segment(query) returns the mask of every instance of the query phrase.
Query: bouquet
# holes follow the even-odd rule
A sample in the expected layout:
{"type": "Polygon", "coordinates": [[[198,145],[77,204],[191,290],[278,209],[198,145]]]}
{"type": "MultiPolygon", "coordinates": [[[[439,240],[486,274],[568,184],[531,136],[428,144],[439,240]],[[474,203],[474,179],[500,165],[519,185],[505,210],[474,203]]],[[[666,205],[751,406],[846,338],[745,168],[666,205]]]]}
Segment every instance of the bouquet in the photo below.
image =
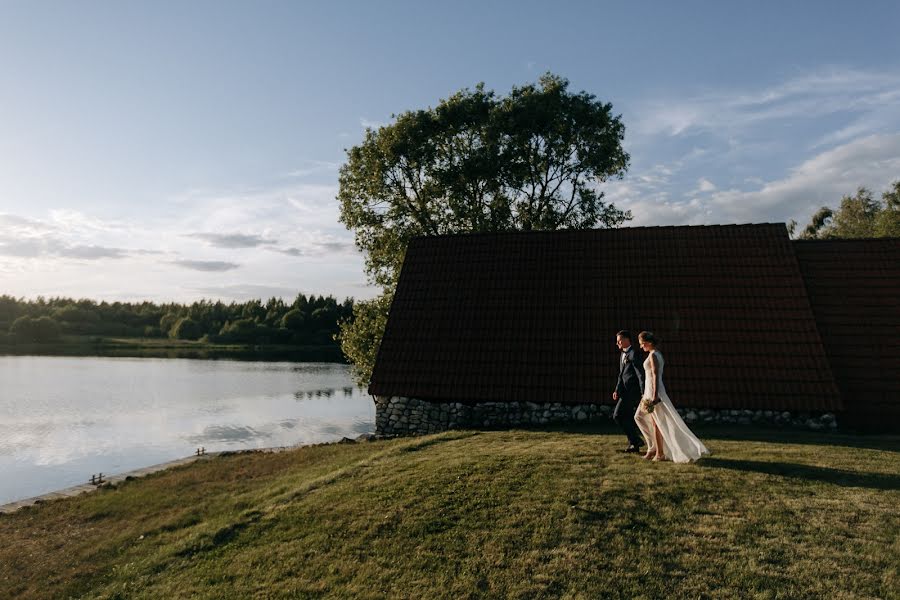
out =
{"type": "Polygon", "coordinates": [[[662,401],[659,398],[655,399],[646,398],[646,397],[641,399],[641,406],[647,414],[652,413],[656,405],[662,401]]]}

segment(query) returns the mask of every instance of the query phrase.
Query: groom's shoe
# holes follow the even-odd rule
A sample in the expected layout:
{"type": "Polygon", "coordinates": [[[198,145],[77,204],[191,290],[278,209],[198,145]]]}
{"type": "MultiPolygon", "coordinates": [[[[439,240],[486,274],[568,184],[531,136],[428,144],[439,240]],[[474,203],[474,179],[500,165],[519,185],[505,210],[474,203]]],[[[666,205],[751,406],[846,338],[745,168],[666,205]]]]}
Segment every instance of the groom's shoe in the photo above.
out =
{"type": "Polygon", "coordinates": [[[634,445],[630,445],[622,452],[627,453],[640,453],[640,448],[634,445]]]}

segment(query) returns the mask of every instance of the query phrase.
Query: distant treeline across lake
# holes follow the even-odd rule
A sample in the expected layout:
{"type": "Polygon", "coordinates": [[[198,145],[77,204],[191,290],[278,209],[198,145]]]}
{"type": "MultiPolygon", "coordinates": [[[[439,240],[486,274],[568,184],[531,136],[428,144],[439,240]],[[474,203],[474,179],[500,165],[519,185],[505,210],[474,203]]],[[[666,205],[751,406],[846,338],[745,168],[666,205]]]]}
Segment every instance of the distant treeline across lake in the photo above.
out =
{"type": "Polygon", "coordinates": [[[88,299],[54,298],[19,299],[6,295],[0,296],[0,350],[10,353],[114,354],[197,355],[201,356],[236,355],[248,352],[285,356],[298,353],[301,360],[343,360],[335,338],[341,321],[353,319],[353,301],[350,297],[339,303],[334,297],[299,294],[291,303],[279,298],[249,300],[243,303],[202,300],[190,304],[141,302],[99,302],[88,299]]]}

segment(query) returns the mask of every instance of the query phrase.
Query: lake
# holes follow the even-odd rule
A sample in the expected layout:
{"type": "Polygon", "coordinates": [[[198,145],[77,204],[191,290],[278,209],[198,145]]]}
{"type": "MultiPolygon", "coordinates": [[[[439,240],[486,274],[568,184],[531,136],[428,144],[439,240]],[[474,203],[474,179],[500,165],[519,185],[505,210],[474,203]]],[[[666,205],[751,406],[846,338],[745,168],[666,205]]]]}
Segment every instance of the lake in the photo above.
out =
{"type": "Polygon", "coordinates": [[[374,432],[375,410],[371,396],[353,384],[347,364],[174,359],[90,357],[0,356],[0,504],[87,482],[93,473],[115,474],[191,455],[200,447],[213,451],[284,446],[334,440],[374,432]]]}

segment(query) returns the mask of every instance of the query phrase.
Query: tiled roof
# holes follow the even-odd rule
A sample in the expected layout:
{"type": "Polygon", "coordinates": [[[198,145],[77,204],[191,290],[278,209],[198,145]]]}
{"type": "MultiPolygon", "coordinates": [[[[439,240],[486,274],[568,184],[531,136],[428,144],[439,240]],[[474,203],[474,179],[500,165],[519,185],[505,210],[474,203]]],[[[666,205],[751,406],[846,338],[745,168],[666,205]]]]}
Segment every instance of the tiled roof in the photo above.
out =
{"type": "Polygon", "coordinates": [[[833,371],[843,396],[846,412],[844,420],[869,428],[899,429],[900,425],[900,238],[887,239],[796,241],[794,246],[806,284],[809,297],[833,371]]]}
{"type": "Polygon", "coordinates": [[[418,237],[410,242],[369,388],[373,395],[414,397],[442,401],[610,402],[619,364],[614,334],[620,329],[651,330],[663,337],[661,350],[666,359],[665,384],[676,406],[820,411],[840,409],[840,399],[811,310],[793,249],[783,224],[635,228],[418,237]]]}

